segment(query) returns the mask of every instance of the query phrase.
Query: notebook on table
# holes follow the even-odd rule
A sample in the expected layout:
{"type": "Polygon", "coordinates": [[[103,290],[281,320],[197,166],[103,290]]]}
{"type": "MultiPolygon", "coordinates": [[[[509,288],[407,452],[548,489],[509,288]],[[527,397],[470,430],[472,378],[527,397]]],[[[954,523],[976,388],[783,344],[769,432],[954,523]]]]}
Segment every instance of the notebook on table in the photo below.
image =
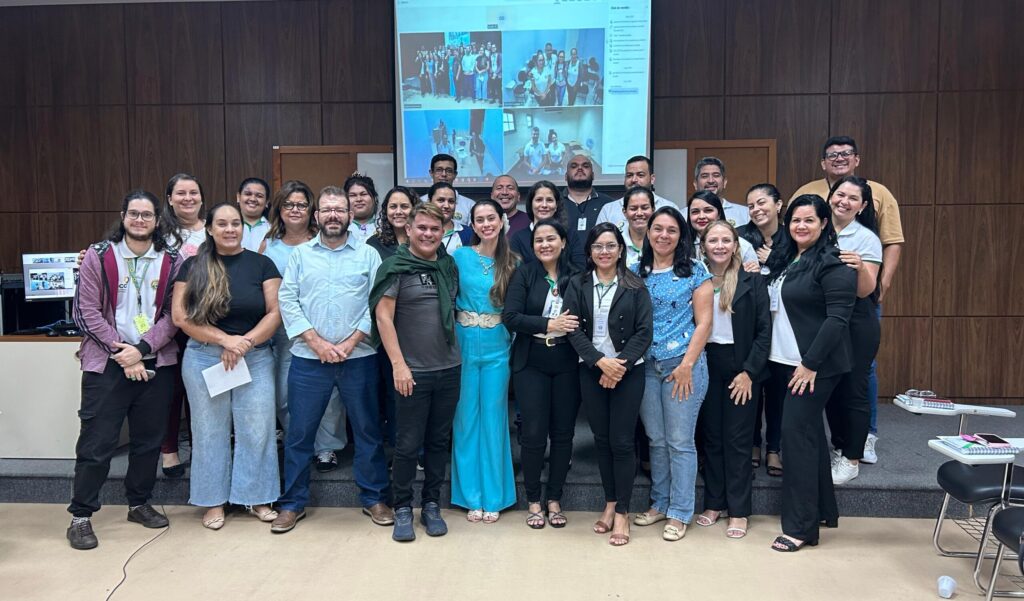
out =
{"type": "Polygon", "coordinates": [[[973,456],[982,455],[1015,455],[1019,453],[1023,450],[1020,446],[1000,447],[989,447],[976,443],[969,442],[958,436],[938,436],[937,438],[945,445],[954,450],[965,455],[973,456]]]}

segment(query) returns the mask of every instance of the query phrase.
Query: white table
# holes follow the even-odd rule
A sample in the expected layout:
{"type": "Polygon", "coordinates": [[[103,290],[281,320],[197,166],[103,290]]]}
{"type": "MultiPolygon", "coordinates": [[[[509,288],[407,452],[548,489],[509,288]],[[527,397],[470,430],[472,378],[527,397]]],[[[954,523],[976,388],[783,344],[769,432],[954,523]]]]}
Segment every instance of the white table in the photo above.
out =
{"type": "Polygon", "coordinates": [[[954,404],[952,409],[942,409],[922,406],[925,399],[901,395],[896,396],[893,401],[895,405],[911,413],[920,414],[937,415],[954,417],[959,416],[960,420],[958,433],[963,435],[967,417],[972,416],[1015,417],[1015,412],[1004,408],[987,406],[960,404],[954,404]]]}

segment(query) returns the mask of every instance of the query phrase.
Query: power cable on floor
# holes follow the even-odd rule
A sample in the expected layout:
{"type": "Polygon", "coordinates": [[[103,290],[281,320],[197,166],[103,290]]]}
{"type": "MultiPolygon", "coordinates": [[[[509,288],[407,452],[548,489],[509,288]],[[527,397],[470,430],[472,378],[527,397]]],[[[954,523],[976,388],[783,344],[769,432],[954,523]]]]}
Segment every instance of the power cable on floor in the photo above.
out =
{"type": "MultiPolygon", "coordinates": [[[[168,519],[168,526],[160,532],[137,548],[126,560],[122,567],[122,578],[106,597],[105,601],[109,601],[121,585],[124,584],[127,578],[127,566],[137,554],[149,545],[167,533],[171,527],[168,519]]],[[[166,518],[166,510],[163,505],[160,505],[162,513],[166,518]]]]}

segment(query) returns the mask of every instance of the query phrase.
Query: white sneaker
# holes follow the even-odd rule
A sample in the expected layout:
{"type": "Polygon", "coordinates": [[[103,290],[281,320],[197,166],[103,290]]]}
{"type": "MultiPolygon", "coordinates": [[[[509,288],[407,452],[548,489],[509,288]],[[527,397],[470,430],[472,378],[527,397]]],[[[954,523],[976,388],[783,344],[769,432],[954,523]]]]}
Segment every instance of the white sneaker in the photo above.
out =
{"type": "Polygon", "coordinates": [[[877,463],[878,459],[875,448],[878,438],[875,434],[869,433],[865,443],[863,455],[861,461],[867,464],[873,464],[877,463]]]}
{"type": "Polygon", "coordinates": [[[841,456],[832,466],[832,477],[834,486],[844,484],[855,478],[859,475],[859,465],[851,462],[841,456]]]}
{"type": "Polygon", "coordinates": [[[831,449],[829,453],[830,465],[834,467],[837,461],[842,457],[841,452],[837,449],[831,449]]]}

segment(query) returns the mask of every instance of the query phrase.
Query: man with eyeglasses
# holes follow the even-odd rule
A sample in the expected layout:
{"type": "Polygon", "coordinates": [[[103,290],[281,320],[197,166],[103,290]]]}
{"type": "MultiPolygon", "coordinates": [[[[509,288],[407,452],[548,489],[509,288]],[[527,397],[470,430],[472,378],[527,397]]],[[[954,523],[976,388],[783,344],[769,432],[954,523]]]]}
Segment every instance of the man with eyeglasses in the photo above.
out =
{"type": "Polygon", "coordinates": [[[725,219],[735,227],[739,227],[749,222],[749,213],[744,199],[744,204],[735,203],[727,199],[724,195],[728,182],[726,175],[726,168],[723,162],[717,157],[710,156],[701,158],[695,166],[693,187],[696,192],[707,191],[715,193],[722,202],[725,219]]]}
{"type": "MultiPolygon", "coordinates": [[[[457,161],[452,155],[440,153],[433,156],[431,160],[430,174],[434,184],[441,182],[452,185],[458,173],[457,161]]],[[[456,191],[456,206],[452,219],[465,227],[470,227],[470,213],[475,201],[460,194],[456,191]]],[[[428,194],[423,194],[420,198],[423,203],[429,202],[428,194]]]]}
{"type": "Polygon", "coordinates": [[[165,528],[169,521],[149,504],[154,486],[161,445],[166,428],[175,379],[172,366],[177,363],[176,329],[171,318],[170,286],[180,264],[176,251],[167,247],[166,236],[159,221],[160,203],[151,193],[136,190],[123,199],[120,225],[106,241],[89,246],[81,266],[74,304],[74,319],[83,335],[79,355],[82,370],[81,427],[76,447],[76,461],[72,500],[68,510],[74,516],[66,534],[72,549],[93,549],[99,544],[91,525],[91,515],[100,509],[99,493],[109,473],[110,461],[117,447],[123,421],[128,419],[130,443],[125,488],[129,508],[127,519],[149,528],[165,528]]]}
{"type": "Polygon", "coordinates": [[[366,341],[370,331],[369,294],[381,260],[376,250],[356,239],[349,229],[351,203],[343,190],[330,185],[320,192],[316,215],[320,230],[316,237],[296,248],[289,259],[278,296],[286,334],[295,340],[291,350],[293,356],[288,376],[289,420],[284,459],[284,492],[279,501],[279,514],[270,528],[273,533],[289,532],[304,517],[309,498],[310,463],[318,428],[334,389],[338,391],[351,423],[355,442],[353,469],[363,511],[376,525],[393,525],[393,512],[387,504],[389,494],[388,477],[377,403],[377,361],[374,348],[366,341]]]}
{"type": "MultiPolygon", "coordinates": [[[[891,286],[900,261],[904,239],[897,200],[886,186],[868,179],[872,193],[881,243],[883,244],[878,303],[879,318],[881,315],[881,304],[891,286]]],[[[833,184],[843,177],[853,175],[861,161],[855,140],[847,136],[835,136],[827,139],[823,146],[821,163],[824,178],[807,183],[796,191],[791,199],[803,194],[815,194],[826,200],[833,184]]],[[[873,362],[869,377],[869,400],[871,404],[870,428],[861,462],[871,464],[878,463],[875,448],[877,437],[877,375],[873,362]]]]}
{"type": "Polygon", "coordinates": [[[580,269],[586,264],[587,251],[584,247],[587,232],[599,222],[599,216],[605,205],[613,201],[610,197],[593,189],[594,171],[593,162],[586,154],[576,154],[568,162],[565,175],[567,186],[563,192],[568,220],[568,229],[576,231],[576,236],[570,236],[570,261],[580,269]]]}

